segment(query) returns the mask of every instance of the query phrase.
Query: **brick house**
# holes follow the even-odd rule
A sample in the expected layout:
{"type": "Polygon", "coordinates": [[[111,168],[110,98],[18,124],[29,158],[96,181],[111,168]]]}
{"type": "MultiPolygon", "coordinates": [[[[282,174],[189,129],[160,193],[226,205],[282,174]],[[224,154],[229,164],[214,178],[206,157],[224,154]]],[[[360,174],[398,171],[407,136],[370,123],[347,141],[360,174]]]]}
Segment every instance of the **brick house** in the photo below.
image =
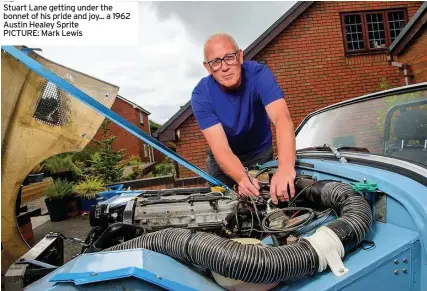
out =
{"type": "Polygon", "coordinates": [[[390,54],[389,60],[392,65],[401,68],[403,78],[405,79],[405,84],[418,83],[427,81],[427,3],[425,1],[408,24],[402,31],[402,32],[391,45],[389,50],[390,54]]]}
{"type": "MultiPolygon", "coordinates": [[[[244,51],[244,60],[254,60],[264,63],[271,69],[284,92],[295,127],[311,112],[325,106],[379,90],[380,84],[385,82],[391,87],[406,85],[400,68],[390,64],[388,56],[389,47],[412,18],[424,2],[315,2],[299,1],[248,47],[244,51]]],[[[204,170],[208,146],[192,113],[191,105],[188,101],[172,118],[152,135],[161,141],[175,141],[177,153],[204,170]]],[[[192,172],[180,166],[180,177],[196,176],[192,172]]],[[[276,150],[275,138],[273,142],[276,150]]],[[[274,136],[276,131],[272,128],[274,136]]]]}
{"type": "MultiPolygon", "coordinates": [[[[117,137],[113,144],[113,149],[116,150],[124,149],[126,154],[124,159],[126,159],[133,155],[134,156],[138,156],[142,161],[149,162],[159,161],[161,153],[153,149],[150,145],[146,144],[140,139],[114,123],[111,123],[109,128],[112,135],[117,137]]],[[[111,108],[111,110],[120,115],[141,129],[148,134],[151,134],[149,123],[149,118],[150,112],[149,112],[138,105],[119,95],[118,94],[111,108]]],[[[99,140],[103,138],[102,129],[100,128],[93,138],[99,140]]]]}

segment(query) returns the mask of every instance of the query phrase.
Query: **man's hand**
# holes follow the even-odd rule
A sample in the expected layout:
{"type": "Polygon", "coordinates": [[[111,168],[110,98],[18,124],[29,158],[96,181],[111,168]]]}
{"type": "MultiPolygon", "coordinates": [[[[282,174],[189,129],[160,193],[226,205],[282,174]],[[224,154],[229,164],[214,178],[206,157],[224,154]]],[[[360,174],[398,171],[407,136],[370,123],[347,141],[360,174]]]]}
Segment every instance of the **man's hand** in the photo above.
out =
{"type": "Polygon", "coordinates": [[[238,186],[238,194],[244,196],[249,196],[247,197],[254,196],[259,196],[259,191],[260,187],[257,179],[253,178],[249,179],[250,178],[246,175],[239,181],[238,186]],[[253,185],[251,182],[252,179],[253,185]]]}
{"type": "Polygon", "coordinates": [[[286,168],[281,168],[280,165],[278,169],[272,178],[270,186],[270,192],[271,198],[274,204],[277,204],[279,199],[281,202],[288,201],[295,196],[294,182],[296,175],[295,169],[290,167],[286,168]],[[288,186],[289,184],[290,193],[288,193],[288,186]]]}

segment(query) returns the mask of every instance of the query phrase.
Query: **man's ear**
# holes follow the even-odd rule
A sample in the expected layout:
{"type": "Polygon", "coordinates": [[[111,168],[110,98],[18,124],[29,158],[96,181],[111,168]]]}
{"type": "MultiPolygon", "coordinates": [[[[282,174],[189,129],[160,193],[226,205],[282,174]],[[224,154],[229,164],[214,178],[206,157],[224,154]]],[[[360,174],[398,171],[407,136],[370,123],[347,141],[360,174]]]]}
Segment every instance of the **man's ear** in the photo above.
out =
{"type": "Polygon", "coordinates": [[[240,63],[243,64],[243,52],[240,48],[238,54],[238,55],[240,63]]]}
{"type": "Polygon", "coordinates": [[[209,64],[208,64],[205,62],[203,62],[203,64],[205,68],[208,72],[210,74],[212,74],[211,68],[210,68],[209,64]]]}

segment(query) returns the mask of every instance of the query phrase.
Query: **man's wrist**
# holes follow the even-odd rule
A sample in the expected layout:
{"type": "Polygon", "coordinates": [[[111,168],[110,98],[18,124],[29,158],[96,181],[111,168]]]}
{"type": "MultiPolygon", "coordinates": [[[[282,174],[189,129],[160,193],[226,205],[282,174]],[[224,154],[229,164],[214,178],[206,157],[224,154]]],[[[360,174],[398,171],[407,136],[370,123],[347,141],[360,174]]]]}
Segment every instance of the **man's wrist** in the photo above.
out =
{"type": "Polygon", "coordinates": [[[279,169],[289,170],[294,169],[295,165],[295,163],[290,161],[280,161],[279,159],[278,168],[279,169]]]}
{"type": "Polygon", "coordinates": [[[283,163],[278,165],[278,172],[279,172],[283,173],[287,175],[291,175],[294,176],[295,174],[295,169],[294,164],[290,163],[283,163]]]}
{"type": "Polygon", "coordinates": [[[243,179],[247,178],[247,174],[245,170],[242,170],[240,174],[239,174],[237,179],[237,183],[240,183],[243,179]]]}

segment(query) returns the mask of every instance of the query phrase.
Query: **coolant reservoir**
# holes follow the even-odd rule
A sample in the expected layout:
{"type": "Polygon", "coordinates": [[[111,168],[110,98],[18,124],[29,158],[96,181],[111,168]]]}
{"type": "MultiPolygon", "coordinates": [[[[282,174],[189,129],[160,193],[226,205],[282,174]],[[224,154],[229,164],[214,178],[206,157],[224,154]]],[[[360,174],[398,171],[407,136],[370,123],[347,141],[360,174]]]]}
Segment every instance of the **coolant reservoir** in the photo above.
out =
{"type": "MultiPolygon", "coordinates": [[[[269,181],[269,172],[267,171],[263,173],[258,176],[257,179],[261,182],[263,182],[268,183],[269,181]]],[[[249,175],[254,178],[259,171],[257,170],[251,170],[250,172],[249,170],[249,175]]]]}
{"type": "MultiPolygon", "coordinates": [[[[234,291],[264,291],[269,290],[277,286],[279,283],[262,284],[258,284],[248,283],[241,281],[225,277],[213,272],[212,273],[214,278],[218,285],[227,290],[234,291]]],[[[242,244],[253,244],[251,245],[264,244],[259,240],[251,238],[236,238],[231,240],[233,240],[238,242],[242,244]]]]}

